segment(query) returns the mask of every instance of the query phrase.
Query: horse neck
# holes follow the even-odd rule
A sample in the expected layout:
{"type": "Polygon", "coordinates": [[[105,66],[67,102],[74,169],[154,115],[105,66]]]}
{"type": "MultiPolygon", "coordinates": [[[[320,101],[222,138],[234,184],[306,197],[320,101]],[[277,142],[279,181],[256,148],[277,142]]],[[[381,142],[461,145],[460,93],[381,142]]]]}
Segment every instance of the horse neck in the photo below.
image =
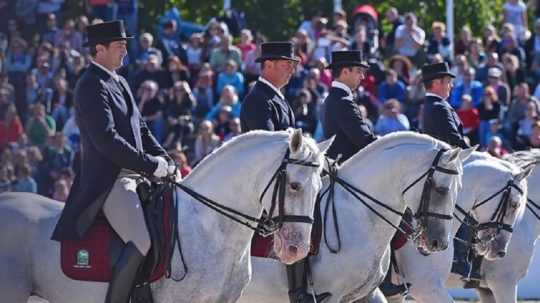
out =
{"type": "MultiPolygon", "coordinates": [[[[399,182],[393,182],[389,180],[399,180],[403,177],[401,168],[403,160],[391,151],[378,152],[374,151],[357,160],[353,159],[339,170],[339,176],[357,188],[363,191],[384,204],[402,213],[406,207],[402,197],[399,182]]],[[[352,195],[344,190],[341,186],[336,185],[336,206],[338,215],[344,218],[343,226],[360,226],[363,233],[346,233],[345,237],[372,237],[371,241],[375,241],[378,248],[384,249],[396,230],[370,210],[352,195]]],[[[368,204],[378,211],[394,225],[399,225],[401,217],[377,205],[365,197],[362,197],[368,204]]],[[[327,186],[329,180],[325,177],[323,189],[327,186]]],[[[326,205],[326,201],[323,201],[322,210],[326,205]]]]}
{"type": "MultiPolygon", "coordinates": [[[[256,218],[260,217],[263,209],[259,201],[259,195],[263,192],[264,188],[271,178],[273,172],[279,167],[285,148],[284,142],[274,142],[270,143],[261,141],[261,143],[241,146],[227,150],[220,156],[202,163],[202,167],[197,167],[182,183],[187,186],[222,205],[256,218]]],[[[217,241],[241,248],[247,247],[253,234],[252,230],[195,201],[185,193],[180,191],[180,201],[185,206],[184,213],[192,215],[186,216],[179,212],[180,220],[187,220],[196,226],[201,226],[197,230],[203,240],[217,241]]]]}
{"type": "MultiPolygon", "coordinates": [[[[540,183],[540,170],[538,166],[534,168],[534,169],[531,175],[527,179],[528,185],[528,198],[538,205],[540,205],[540,188],[535,185],[540,183]]],[[[526,209],[520,224],[529,229],[530,229],[531,233],[535,235],[535,239],[540,238],[540,220],[535,217],[530,210],[526,209]]],[[[540,214],[540,211],[533,207],[533,208],[537,214],[540,214]]],[[[522,228],[522,226],[519,227],[522,228]]]]}

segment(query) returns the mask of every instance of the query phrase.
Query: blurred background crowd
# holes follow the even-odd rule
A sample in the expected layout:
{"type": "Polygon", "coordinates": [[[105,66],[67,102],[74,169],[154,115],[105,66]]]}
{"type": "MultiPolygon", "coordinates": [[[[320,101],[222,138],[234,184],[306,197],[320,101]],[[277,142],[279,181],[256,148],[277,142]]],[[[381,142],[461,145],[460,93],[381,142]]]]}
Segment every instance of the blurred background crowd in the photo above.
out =
{"type": "MultiPolygon", "coordinates": [[[[0,0],[0,191],[36,192],[62,201],[66,199],[78,163],[79,133],[73,114],[73,88],[89,62],[88,50],[81,46],[85,40],[85,26],[102,20],[123,19],[129,32],[137,37],[128,43],[129,54],[120,72],[129,82],[140,110],[153,133],[179,164],[184,177],[206,155],[241,132],[239,115],[243,97],[257,78],[260,66],[255,62],[261,42],[269,40],[258,29],[246,24],[248,16],[233,10],[206,21],[206,26],[182,22],[178,10],[172,9],[159,18],[152,30],[143,30],[138,24],[139,6],[138,0],[87,0],[84,13],[74,16],[65,14],[65,0],[0,0]]],[[[478,31],[463,25],[452,42],[446,35],[446,24],[439,20],[427,25],[412,12],[401,11],[391,6],[381,12],[371,5],[359,5],[349,12],[339,9],[330,14],[313,13],[297,21],[295,33],[280,40],[291,40],[301,61],[284,92],[296,115],[296,126],[317,139],[321,139],[320,111],[333,79],[327,67],[333,50],[360,49],[370,64],[368,75],[356,92],[356,100],[361,106],[362,113],[370,122],[376,134],[382,135],[401,130],[416,130],[420,128],[424,91],[419,70],[424,63],[448,61],[457,76],[449,101],[463,121],[469,141],[496,156],[512,151],[540,147],[540,15],[538,7],[530,6],[520,0],[508,0],[502,3],[500,20],[478,31]]]]}

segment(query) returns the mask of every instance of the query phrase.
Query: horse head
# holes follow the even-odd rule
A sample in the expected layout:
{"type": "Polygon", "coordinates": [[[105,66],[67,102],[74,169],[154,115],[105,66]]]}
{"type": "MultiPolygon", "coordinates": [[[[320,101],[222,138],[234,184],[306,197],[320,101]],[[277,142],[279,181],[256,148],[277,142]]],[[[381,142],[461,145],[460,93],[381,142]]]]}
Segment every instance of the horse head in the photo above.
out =
{"type": "Polygon", "coordinates": [[[532,172],[535,166],[534,162],[523,164],[523,167],[518,167],[508,162],[495,159],[506,167],[506,172],[502,178],[498,178],[496,186],[486,186],[478,189],[479,191],[476,202],[472,209],[472,216],[479,223],[476,227],[478,232],[476,242],[473,246],[477,254],[484,256],[487,260],[493,260],[504,257],[507,251],[508,245],[512,235],[513,227],[518,218],[522,216],[527,200],[527,178],[532,172]]]}
{"type": "Polygon", "coordinates": [[[431,150],[431,162],[427,171],[408,185],[404,191],[403,197],[408,205],[412,208],[419,226],[415,241],[419,250],[424,254],[447,249],[449,242],[449,237],[452,227],[452,216],[457,198],[459,189],[461,188],[461,179],[463,162],[469,157],[476,148],[475,147],[466,149],[456,148],[448,150],[441,147],[431,150]],[[420,185],[422,180],[425,180],[422,187],[420,185]]]}
{"type": "Polygon", "coordinates": [[[285,161],[288,165],[283,166],[284,172],[283,185],[278,195],[283,195],[282,203],[276,206],[273,202],[266,209],[271,217],[278,207],[278,222],[281,221],[280,227],[274,235],[274,252],[283,263],[292,264],[303,258],[308,254],[310,247],[310,238],[315,201],[322,185],[321,174],[324,163],[324,155],[332,143],[334,138],[329,139],[318,144],[317,145],[313,139],[303,136],[301,130],[288,130],[290,136],[288,148],[289,160],[285,161]]]}

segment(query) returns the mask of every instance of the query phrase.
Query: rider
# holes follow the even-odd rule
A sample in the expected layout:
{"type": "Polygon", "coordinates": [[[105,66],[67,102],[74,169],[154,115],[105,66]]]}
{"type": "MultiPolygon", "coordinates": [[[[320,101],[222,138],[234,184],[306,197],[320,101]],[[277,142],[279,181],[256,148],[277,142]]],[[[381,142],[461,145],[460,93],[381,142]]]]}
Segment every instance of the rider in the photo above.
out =
{"type": "Polygon", "coordinates": [[[335,139],[327,154],[330,158],[335,159],[339,158],[340,163],[346,160],[377,138],[360,113],[359,105],[355,102],[353,93],[357,90],[362,80],[365,76],[366,70],[370,66],[362,58],[361,51],[336,51],[332,53],[332,61],[329,67],[332,71],[332,75],[334,79],[332,86],[327,97],[324,102],[323,121],[323,127],[324,137],[327,139],[335,135],[335,139]]]}
{"type": "MultiPolygon", "coordinates": [[[[424,102],[423,117],[423,132],[436,138],[446,142],[453,146],[457,146],[463,148],[471,147],[463,134],[463,126],[459,117],[447,101],[453,86],[453,79],[455,75],[451,74],[447,62],[425,65],[422,69],[422,78],[426,91],[426,97],[424,102]]],[[[461,275],[467,280],[479,280],[480,276],[478,269],[479,266],[471,266],[467,260],[468,248],[459,242],[455,242],[454,259],[452,271],[461,275]]],[[[473,236],[467,229],[462,226],[458,231],[456,237],[465,240],[473,236]]]]}
{"type": "MultiPolygon", "coordinates": [[[[261,75],[253,87],[246,96],[242,104],[240,117],[242,131],[245,132],[258,129],[273,131],[282,130],[295,126],[295,117],[292,109],[280,90],[288,83],[300,60],[293,55],[293,45],[289,42],[268,42],[261,45],[261,56],[255,60],[261,64],[261,75]]],[[[289,296],[291,303],[313,303],[313,297],[307,293],[307,258],[287,267],[287,275],[289,287],[289,296]]],[[[316,296],[318,302],[323,302],[330,294],[324,293],[316,296]]]]}
{"type": "Polygon", "coordinates": [[[172,161],[150,132],[136,105],[126,80],[115,72],[122,66],[123,60],[127,53],[126,44],[131,37],[126,35],[123,22],[119,20],[87,26],[88,41],[84,45],[89,47],[92,58],[90,65],[78,81],[75,91],[75,116],[81,133],[81,150],[80,171],[76,176],[61,216],[52,236],[52,240],[77,240],[83,237],[101,211],[114,230],[120,237],[124,243],[122,251],[113,267],[112,277],[107,292],[105,302],[128,302],[137,272],[151,246],[150,238],[145,222],[144,216],[136,190],[137,182],[141,175],[163,178],[174,172],[175,168],[172,161]]]}

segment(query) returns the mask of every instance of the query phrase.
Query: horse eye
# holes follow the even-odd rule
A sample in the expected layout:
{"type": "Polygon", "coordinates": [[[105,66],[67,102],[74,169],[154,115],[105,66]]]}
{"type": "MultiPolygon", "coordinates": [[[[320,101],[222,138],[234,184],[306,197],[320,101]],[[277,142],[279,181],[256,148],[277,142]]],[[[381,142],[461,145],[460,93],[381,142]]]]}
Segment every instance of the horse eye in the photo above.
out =
{"type": "Polygon", "coordinates": [[[291,190],[294,191],[299,191],[301,188],[301,184],[298,182],[291,182],[290,185],[291,190]]]}
{"type": "Polygon", "coordinates": [[[435,191],[438,193],[442,195],[444,195],[448,194],[449,190],[449,188],[447,187],[437,187],[436,186],[435,191]]]}

